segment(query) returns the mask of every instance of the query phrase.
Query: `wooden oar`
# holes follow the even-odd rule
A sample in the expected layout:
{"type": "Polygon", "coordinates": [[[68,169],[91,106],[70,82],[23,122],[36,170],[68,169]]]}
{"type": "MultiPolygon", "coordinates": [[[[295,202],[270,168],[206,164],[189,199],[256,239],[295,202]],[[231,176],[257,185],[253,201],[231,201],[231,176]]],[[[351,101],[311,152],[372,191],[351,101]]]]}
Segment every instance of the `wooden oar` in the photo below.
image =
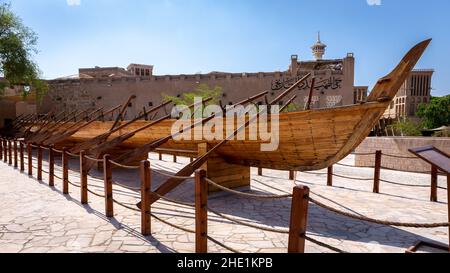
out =
{"type": "MultiPolygon", "coordinates": [[[[152,204],[161,198],[158,196],[164,196],[185,181],[186,179],[175,178],[178,177],[186,177],[190,176],[199,168],[206,163],[209,157],[214,153],[221,147],[227,143],[232,139],[240,132],[246,128],[252,123],[257,120],[259,116],[265,113],[268,110],[266,109],[259,112],[258,115],[250,119],[242,126],[236,130],[230,135],[225,139],[213,147],[205,154],[199,157],[191,163],[186,166],[178,172],[171,178],[161,185],[155,192],[158,195],[152,195],[150,202],[152,204]]],[[[297,86],[303,82],[308,79],[311,74],[307,74],[307,75],[294,84],[288,89],[271,102],[270,105],[274,105],[294,90],[297,86]]],[[[140,207],[141,203],[138,203],[137,206],[140,207]]]]}
{"type": "MultiPolygon", "coordinates": [[[[31,137],[30,137],[29,141],[35,143],[44,136],[50,131],[57,127],[67,118],[65,114],[64,117],[54,122],[45,128],[45,130],[41,130],[41,132],[35,132],[33,136],[31,137]]],[[[72,115],[78,111],[76,110],[67,115],[68,116],[72,115]]],[[[70,119],[67,121],[66,122],[70,121],[70,119]]]]}
{"type": "MultiPolygon", "coordinates": [[[[89,121],[71,130],[67,130],[67,132],[62,134],[63,135],[57,135],[52,138],[48,140],[44,141],[44,145],[49,145],[64,141],[66,139],[70,137],[77,132],[82,129],[88,126],[94,122],[98,120],[97,119],[101,117],[102,114],[99,115],[93,118],[89,121]]],[[[121,105],[119,105],[106,112],[108,113],[120,108],[121,105]]]]}
{"type": "Polygon", "coordinates": [[[136,122],[145,116],[145,114],[155,112],[173,102],[167,101],[156,107],[130,121],[129,121],[122,125],[117,127],[114,129],[104,133],[89,140],[85,142],[79,144],[73,147],[71,150],[72,153],[78,153],[84,150],[88,150],[95,146],[100,144],[106,141],[111,135],[132,124],[136,122]]]}
{"type": "Polygon", "coordinates": [[[136,98],[136,95],[131,95],[128,99],[126,103],[122,106],[122,108],[113,125],[110,130],[113,130],[118,124],[120,120],[123,120],[123,115],[127,109],[131,101],[136,98]]]}
{"type": "MultiPolygon", "coordinates": [[[[132,151],[126,153],[114,159],[116,161],[120,163],[125,165],[138,159],[143,157],[150,152],[158,148],[166,143],[170,140],[182,133],[188,132],[196,127],[204,124],[214,118],[216,118],[216,114],[212,115],[212,116],[205,118],[201,121],[180,130],[176,134],[172,134],[158,140],[151,142],[132,151]]],[[[268,92],[266,91],[246,99],[232,106],[244,105],[249,103],[259,98],[268,94],[268,92]]]]}
{"type": "Polygon", "coordinates": [[[41,137],[36,140],[36,144],[37,143],[41,144],[44,141],[50,138],[56,134],[57,134],[62,127],[66,131],[67,131],[75,127],[79,124],[84,122],[84,120],[79,121],[78,123],[76,122],[67,128],[64,128],[67,124],[73,120],[75,120],[79,117],[83,115],[87,115],[87,118],[88,117],[97,113],[98,112],[103,110],[103,108],[100,108],[88,114],[87,114],[88,110],[86,110],[78,114],[64,122],[58,125],[51,130],[47,130],[41,137]]]}
{"type": "MultiPolygon", "coordinates": [[[[89,154],[96,158],[101,157],[105,152],[129,139],[138,133],[171,118],[171,114],[166,116],[162,117],[157,120],[143,126],[133,131],[122,135],[106,142],[102,144],[97,145],[89,150],[89,154]]],[[[212,100],[212,98],[208,98],[203,100],[200,104],[204,104],[212,100]]],[[[195,103],[187,107],[190,109],[194,108],[199,105],[199,103],[195,103]]],[[[88,171],[95,163],[90,164],[88,162],[88,171]]]]}

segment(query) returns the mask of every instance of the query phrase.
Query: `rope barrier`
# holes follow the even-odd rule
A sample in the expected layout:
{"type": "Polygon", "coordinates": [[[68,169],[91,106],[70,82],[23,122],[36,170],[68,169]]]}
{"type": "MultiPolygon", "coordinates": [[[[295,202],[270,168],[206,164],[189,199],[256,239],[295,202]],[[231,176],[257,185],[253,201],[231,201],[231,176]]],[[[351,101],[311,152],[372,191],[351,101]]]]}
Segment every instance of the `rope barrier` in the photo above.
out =
{"type": "Polygon", "coordinates": [[[292,196],[292,194],[279,195],[262,195],[245,193],[233,190],[220,185],[207,178],[205,178],[205,179],[207,183],[220,189],[227,192],[238,195],[243,196],[254,199],[280,199],[291,198],[292,196]]]}
{"type": "Polygon", "coordinates": [[[325,243],[321,242],[306,235],[304,237],[307,241],[311,241],[310,242],[320,246],[331,250],[338,253],[349,253],[342,250],[325,243]]]}
{"type": "Polygon", "coordinates": [[[70,181],[68,181],[69,184],[75,187],[80,188],[81,188],[81,186],[74,183],[70,181]]]}
{"type": "Polygon", "coordinates": [[[97,163],[102,162],[104,161],[102,159],[98,159],[85,155],[84,157],[89,160],[97,163]]]}
{"type": "Polygon", "coordinates": [[[434,223],[428,224],[408,223],[396,222],[380,220],[375,219],[364,216],[359,216],[354,214],[341,211],[330,206],[324,204],[310,197],[309,196],[309,201],[320,207],[333,212],[337,214],[351,218],[357,220],[383,225],[399,227],[422,228],[429,228],[446,227],[450,226],[448,222],[444,223],[434,223]]]}
{"type": "Polygon", "coordinates": [[[181,201],[176,200],[157,194],[159,193],[153,192],[152,193],[152,194],[163,200],[167,201],[168,202],[173,203],[190,207],[195,208],[195,204],[181,201]]]}
{"type": "Polygon", "coordinates": [[[421,158],[415,157],[401,156],[388,154],[382,153],[382,155],[389,157],[401,159],[419,159],[421,158]]]}
{"type": "Polygon", "coordinates": [[[141,167],[137,166],[134,166],[124,165],[114,161],[110,160],[109,162],[113,165],[114,165],[121,168],[130,169],[138,169],[141,167]]]}
{"type": "Polygon", "coordinates": [[[95,192],[89,189],[87,191],[92,194],[96,196],[101,198],[105,198],[105,195],[102,195],[95,192]]]}
{"type": "Polygon", "coordinates": [[[114,199],[113,198],[113,202],[119,205],[120,206],[121,206],[130,210],[136,211],[138,212],[142,212],[137,208],[132,207],[130,206],[134,204],[126,204],[118,201],[114,199]]]}
{"type": "Polygon", "coordinates": [[[112,181],[112,183],[127,189],[134,191],[141,191],[141,188],[140,187],[136,187],[128,186],[118,182],[114,181],[112,181]]]}
{"type": "Polygon", "coordinates": [[[52,150],[56,153],[61,153],[62,155],[63,151],[61,150],[54,149],[52,150]]]}
{"type": "Polygon", "coordinates": [[[218,245],[234,253],[240,253],[240,252],[222,243],[208,235],[207,237],[208,239],[209,240],[218,245]]]}
{"type": "Polygon", "coordinates": [[[262,226],[249,223],[227,216],[208,207],[207,209],[212,213],[217,215],[218,216],[235,223],[245,226],[261,230],[266,231],[283,234],[289,234],[289,230],[280,229],[262,226]]]}
{"type": "Polygon", "coordinates": [[[341,175],[335,174],[333,172],[333,176],[342,178],[347,179],[353,180],[368,181],[373,181],[373,178],[367,178],[353,177],[341,175]]]}
{"type": "Polygon", "coordinates": [[[362,156],[366,156],[375,155],[375,153],[358,153],[354,152],[356,153],[351,153],[351,155],[362,156]]]}
{"type": "Polygon", "coordinates": [[[79,154],[75,154],[68,152],[66,152],[69,156],[74,157],[79,157],[80,155],[79,154]]]}
{"type": "Polygon", "coordinates": [[[335,165],[346,167],[357,168],[374,168],[374,166],[369,166],[365,167],[361,166],[356,166],[340,163],[335,163],[335,165]]]}
{"type": "Polygon", "coordinates": [[[158,170],[152,169],[152,171],[158,174],[171,178],[180,179],[180,180],[182,179],[186,180],[189,179],[193,179],[196,177],[188,176],[176,176],[168,174],[158,170]]]}
{"type": "Polygon", "coordinates": [[[167,221],[159,217],[152,213],[150,215],[157,220],[163,223],[172,227],[183,231],[189,233],[194,233],[195,235],[195,231],[194,230],[186,229],[188,228],[178,226],[167,221]]]}

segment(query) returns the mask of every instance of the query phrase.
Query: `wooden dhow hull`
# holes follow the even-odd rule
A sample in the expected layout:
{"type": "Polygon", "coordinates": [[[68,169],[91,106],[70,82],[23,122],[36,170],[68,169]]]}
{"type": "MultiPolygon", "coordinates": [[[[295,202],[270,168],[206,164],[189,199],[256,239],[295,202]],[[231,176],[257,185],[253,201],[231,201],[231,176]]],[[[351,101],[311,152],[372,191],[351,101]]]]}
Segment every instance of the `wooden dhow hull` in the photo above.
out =
{"type": "MultiPolygon", "coordinates": [[[[341,160],[354,150],[368,135],[385,111],[425,50],[431,40],[427,40],[413,47],[391,73],[378,81],[370,95],[367,102],[355,105],[326,109],[320,109],[279,114],[279,148],[273,152],[261,151],[261,144],[266,143],[259,140],[254,141],[244,140],[229,140],[215,152],[226,161],[233,164],[282,170],[292,170],[303,171],[323,169],[341,160]]],[[[114,147],[114,153],[138,148],[144,145],[170,135],[175,120],[165,120],[145,130],[141,131],[132,137],[114,147]]],[[[110,130],[113,122],[94,122],[56,145],[69,147],[89,140],[110,130]]],[[[198,144],[206,142],[213,146],[221,141],[198,140],[180,141],[169,140],[161,148],[188,150],[198,150],[198,144]]],[[[109,140],[133,131],[150,122],[151,121],[138,121],[109,136],[109,140]]],[[[66,126],[70,126],[69,122],[66,126]]]]}

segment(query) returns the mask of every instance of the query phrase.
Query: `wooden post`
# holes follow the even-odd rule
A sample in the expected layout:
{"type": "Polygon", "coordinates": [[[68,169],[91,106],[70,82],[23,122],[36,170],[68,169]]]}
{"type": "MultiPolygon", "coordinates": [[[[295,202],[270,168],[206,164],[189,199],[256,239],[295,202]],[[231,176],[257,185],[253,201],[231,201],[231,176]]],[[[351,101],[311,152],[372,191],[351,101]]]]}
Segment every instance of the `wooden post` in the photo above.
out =
{"type": "Polygon", "coordinates": [[[196,253],[207,253],[207,209],[208,189],[208,185],[205,179],[206,177],[206,171],[202,169],[196,171],[195,176],[195,213],[196,223],[195,227],[196,237],[196,253]]]}
{"type": "Polygon", "coordinates": [[[54,150],[53,146],[50,146],[49,149],[49,185],[50,187],[54,187],[54,161],[55,163],[54,154],[54,150]]]}
{"type": "Polygon", "coordinates": [[[263,174],[263,168],[259,167],[258,170],[258,176],[262,176],[263,174]]]}
{"type": "Polygon", "coordinates": [[[64,147],[62,150],[62,163],[63,181],[63,194],[69,194],[69,156],[67,153],[67,148],[64,147]]]}
{"type": "Polygon", "coordinates": [[[14,157],[14,168],[18,168],[18,156],[17,143],[17,139],[14,139],[13,143],[14,157]]]}
{"type": "Polygon", "coordinates": [[[37,174],[37,179],[38,181],[42,181],[42,168],[43,154],[43,150],[41,146],[39,144],[37,148],[38,153],[38,157],[37,174]]]}
{"type": "Polygon", "coordinates": [[[3,160],[3,138],[0,137],[0,160],[3,160]]]}
{"type": "Polygon", "coordinates": [[[431,194],[430,198],[431,202],[437,202],[438,200],[437,192],[438,190],[438,169],[433,165],[432,164],[431,177],[431,194]]]}
{"type": "Polygon", "coordinates": [[[32,160],[32,148],[31,143],[28,143],[27,145],[28,161],[28,175],[31,176],[33,175],[32,160]]]}
{"type": "Polygon", "coordinates": [[[162,161],[163,157],[162,158],[162,154],[163,153],[159,152],[159,160],[162,161]]]}
{"type": "Polygon", "coordinates": [[[328,186],[332,187],[333,185],[333,165],[328,167],[327,178],[327,186],[328,186]]]}
{"type": "Polygon", "coordinates": [[[292,202],[290,223],[289,236],[288,249],[288,253],[304,253],[305,247],[305,240],[307,224],[309,199],[309,188],[305,186],[298,186],[294,188],[292,202]]]}
{"type": "Polygon", "coordinates": [[[8,148],[6,139],[3,139],[3,144],[4,150],[3,148],[4,156],[4,162],[7,163],[8,157],[8,148]]]}
{"type": "Polygon", "coordinates": [[[191,164],[194,160],[194,158],[192,157],[190,157],[190,162],[191,164]]]}
{"type": "Polygon", "coordinates": [[[173,162],[176,163],[177,163],[177,155],[174,154],[173,157],[173,162]]]}
{"type": "Polygon", "coordinates": [[[380,175],[381,168],[382,152],[382,151],[377,150],[379,151],[376,151],[374,176],[374,183],[373,192],[378,194],[379,193],[380,175]]]}
{"type": "Polygon", "coordinates": [[[291,171],[293,170],[289,171],[289,180],[295,180],[295,171],[291,171]]]}
{"type": "Polygon", "coordinates": [[[24,143],[22,142],[20,142],[20,170],[22,173],[25,169],[24,162],[24,143]]]}
{"type": "MultiPolygon", "coordinates": [[[[447,174],[447,200],[448,200],[450,200],[450,174],[447,174]]],[[[450,223],[450,202],[448,201],[447,201],[448,207],[448,220],[450,223]]],[[[449,239],[448,237],[449,241],[449,253],[450,251],[450,225],[448,229],[449,233],[448,232],[449,239]]]]}
{"type": "Polygon", "coordinates": [[[7,143],[5,139],[4,138],[2,142],[3,144],[3,159],[6,164],[7,162],[7,143]]]}
{"type": "Polygon", "coordinates": [[[13,164],[13,160],[12,145],[11,140],[8,140],[8,149],[9,157],[8,164],[11,165],[13,164]]]}
{"type": "Polygon", "coordinates": [[[87,174],[88,176],[88,171],[86,167],[86,160],[85,156],[86,152],[84,150],[80,152],[80,182],[81,188],[80,186],[81,194],[80,192],[81,198],[81,203],[83,204],[87,204],[88,202],[88,179],[87,174]]]}
{"type": "Polygon", "coordinates": [[[141,161],[140,166],[141,190],[141,231],[142,235],[147,236],[151,235],[151,205],[150,201],[151,195],[151,182],[150,161],[141,161]]]}
{"type": "Polygon", "coordinates": [[[103,160],[104,183],[105,197],[105,211],[106,217],[110,217],[109,218],[114,216],[113,201],[113,193],[112,172],[112,167],[110,161],[110,155],[104,155],[103,160]]]}

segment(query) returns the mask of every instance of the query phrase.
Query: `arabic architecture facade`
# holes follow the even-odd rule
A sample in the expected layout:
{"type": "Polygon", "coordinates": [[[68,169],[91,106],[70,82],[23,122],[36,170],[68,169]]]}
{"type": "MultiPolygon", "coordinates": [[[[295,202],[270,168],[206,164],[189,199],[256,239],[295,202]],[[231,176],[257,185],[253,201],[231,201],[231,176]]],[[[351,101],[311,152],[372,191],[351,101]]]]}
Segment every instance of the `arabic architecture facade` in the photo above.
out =
{"type": "MultiPolygon", "coordinates": [[[[211,87],[220,86],[223,91],[222,104],[232,104],[260,92],[269,90],[268,100],[273,99],[296,81],[308,73],[312,73],[316,79],[312,100],[312,108],[332,107],[352,104],[367,96],[367,87],[354,87],[354,68],[355,60],[352,53],[341,59],[323,59],[326,45],[321,42],[319,37],[317,43],[312,46],[312,53],[315,59],[310,61],[299,61],[298,55],[292,55],[289,67],[286,71],[243,73],[212,72],[207,74],[179,75],[153,75],[153,66],[132,64],[126,69],[117,67],[80,69],[77,75],[49,81],[50,89],[39,109],[40,112],[55,111],[66,111],[96,109],[103,107],[107,109],[115,106],[134,93],[138,98],[130,104],[127,113],[128,117],[136,116],[144,108],[148,109],[161,103],[163,94],[181,97],[184,92],[194,91],[199,84],[206,84],[211,87]]],[[[295,103],[297,107],[302,108],[307,100],[311,84],[311,79],[299,87],[295,103]]],[[[256,103],[265,103],[264,98],[256,103]]]]}

